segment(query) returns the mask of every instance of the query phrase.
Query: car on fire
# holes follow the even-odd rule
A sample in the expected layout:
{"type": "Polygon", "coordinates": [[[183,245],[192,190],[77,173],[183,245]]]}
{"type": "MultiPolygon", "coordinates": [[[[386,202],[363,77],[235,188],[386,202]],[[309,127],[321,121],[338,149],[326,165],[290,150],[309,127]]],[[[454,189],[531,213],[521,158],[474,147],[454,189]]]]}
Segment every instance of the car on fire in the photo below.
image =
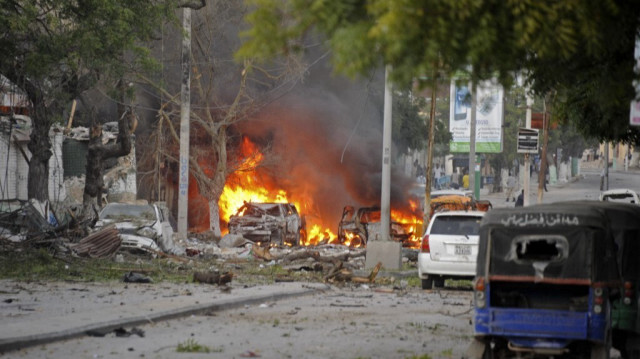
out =
{"type": "MultiPolygon", "coordinates": [[[[374,239],[380,236],[381,232],[381,214],[380,207],[375,206],[369,207],[362,207],[356,210],[354,206],[344,206],[343,213],[338,226],[338,242],[353,247],[365,246],[369,239],[374,239]]],[[[407,224],[392,220],[390,224],[390,234],[393,240],[401,242],[405,248],[413,246],[411,239],[415,237],[414,232],[415,225],[411,224],[407,224]]]]}
{"type": "Polygon", "coordinates": [[[433,214],[423,237],[418,255],[418,274],[423,289],[444,287],[445,280],[450,278],[471,279],[475,276],[476,264],[476,258],[478,251],[478,238],[480,223],[485,213],[484,211],[444,211],[433,214]]]}
{"type": "Polygon", "coordinates": [[[300,216],[294,204],[290,203],[250,202],[245,202],[238,210],[235,215],[231,215],[228,225],[230,235],[231,234],[241,235],[245,238],[258,243],[265,244],[289,245],[295,246],[300,244],[306,234],[306,223],[303,217],[300,216]]]}

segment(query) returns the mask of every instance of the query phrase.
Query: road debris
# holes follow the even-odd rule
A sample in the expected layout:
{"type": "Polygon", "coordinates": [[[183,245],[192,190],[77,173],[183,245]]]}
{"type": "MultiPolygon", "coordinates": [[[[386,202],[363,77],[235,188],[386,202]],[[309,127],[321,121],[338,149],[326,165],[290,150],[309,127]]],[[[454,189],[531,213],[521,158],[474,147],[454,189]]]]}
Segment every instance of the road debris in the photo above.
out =
{"type": "Polygon", "coordinates": [[[200,272],[193,272],[193,282],[211,284],[222,285],[226,285],[232,281],[233,276],[233,272],[223,272],[225,273],[213,272],[208,273],[200,272]]]}
{"type": "Polygon", "coordinates": [[[126,283],[151,283],[154,281],[149,277],[142,274],[133,271],[129,271],[131,272],[128,272],[124,275],[123,280],[126,283]]]}

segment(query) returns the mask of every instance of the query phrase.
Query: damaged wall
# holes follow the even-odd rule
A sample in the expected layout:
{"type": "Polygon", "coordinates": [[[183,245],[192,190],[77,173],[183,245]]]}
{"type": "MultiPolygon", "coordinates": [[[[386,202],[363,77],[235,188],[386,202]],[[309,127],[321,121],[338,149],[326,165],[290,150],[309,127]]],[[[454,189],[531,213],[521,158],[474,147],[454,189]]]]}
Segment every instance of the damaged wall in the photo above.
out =
{"type": "MultiPolygon", "coordinates": [[[[85,180],[86,155],[88,150],[89,134],[89,128],[79,126],[72,129],[67,133],[63,152],[65,173],[69,173],[65,178],[65,186],[69,195],[66,201],[73,203],[82,203],[85,180]]],[[[132,141],[132,148],[130,153],[126,156],[115,159],[109,159],[106,163],[103,174],[105,187],[107,191],[106,198],[108,202],[131,202],[137,200],[137,178],[135,148],[135,141],[132,141]]],[[[103,144],[113,143],[117,140],[118,132],[117,122],[108,122],[103,125],[103,144]]]]}
{"type": "MultiPolygon", "coordinates": [[[[4,200],[28,200],[27,184],[28,174],[28,164],[27,160],[31,155],[27,147],[31,125],[30,117],[19,115],[14,115],[15,122],[12,123],[9,116],[0,118],[0,198],[4,200]]],[[[59,127],[53,126],[50,131],[50,137],[52,145],[52,155],[49,161],[49,196],[52,201],[60,201],[66,197],[66,192],[63,182],[62,148],[63,136],[62,131],[59,127]]]]}

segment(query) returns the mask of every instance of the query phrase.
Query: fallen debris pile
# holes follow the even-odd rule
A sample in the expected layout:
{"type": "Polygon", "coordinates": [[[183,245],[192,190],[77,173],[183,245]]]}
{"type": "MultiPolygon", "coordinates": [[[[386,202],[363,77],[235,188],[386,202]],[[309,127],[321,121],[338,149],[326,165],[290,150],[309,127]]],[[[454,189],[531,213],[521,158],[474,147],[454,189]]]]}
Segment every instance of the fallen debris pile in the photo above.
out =
{"type": "Polygon", "coordinates": [[[114,226],[108,226],[82,239],[79,243],[70,245],[71,249],[79,256],[83,257],[100,258],[108,257],[112,255],[120,248],[122,241],[119,235],[118,229],[114,226]]]}

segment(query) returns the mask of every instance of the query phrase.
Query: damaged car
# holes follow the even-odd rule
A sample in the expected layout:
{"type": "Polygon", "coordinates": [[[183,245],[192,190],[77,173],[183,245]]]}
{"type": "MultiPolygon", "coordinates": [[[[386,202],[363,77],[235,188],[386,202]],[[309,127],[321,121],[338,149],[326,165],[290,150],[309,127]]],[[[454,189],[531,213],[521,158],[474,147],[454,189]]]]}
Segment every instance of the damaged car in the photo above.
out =
{"type": "MultiPolygon", "coordinates": [[[[339,243],[354,247],[364,246],[369,239],[377,239],[381,234],[381,213],[380,208],[376,206],[370,207],[362,207],[357,210],[352,206],[345,206],[338,227],[338,239],[339,243]]],[[[411,239],[415,238],[414,233],[414,226],[411,224],[406,224],[391,220],[390,224],[391,228],[389,233],[393,240],[401,242],[404,247],[410,247],[414,245],[411,239]]]]}
{"type": "Polygon", "coordinates": [[[295,246],[300,244],[306,232],[306,227],[304,218],[300,216],[294,204],[290,203],[271,203],[245,202],[238,210],[235,215],[231,215],[228,225],[230,234],[235,234],[243,236],[245,238],[258,243],[295,246]]]}
{"type": "Polygon", "coordinates": [[[629,189],[613,189],[607,190],[602,192],[599,197],[600,201],[622,203],[629,203],[633,204],[640,205],[640,195],[636,191],[629,189]]]}
{"type": "Polygon", "coordinates": [[[95,230],[99,230],[109,225],[113,225],[117,228],[122,240],[121,247],[137,250],[145,251],[153,253],[161,251],[174,254],[180,254],[173,242],[173,229],[165,213],[161,207],[155,204],[113,203],[109,203],[99,212],[98,219],[94,227],[95,230]]]}

